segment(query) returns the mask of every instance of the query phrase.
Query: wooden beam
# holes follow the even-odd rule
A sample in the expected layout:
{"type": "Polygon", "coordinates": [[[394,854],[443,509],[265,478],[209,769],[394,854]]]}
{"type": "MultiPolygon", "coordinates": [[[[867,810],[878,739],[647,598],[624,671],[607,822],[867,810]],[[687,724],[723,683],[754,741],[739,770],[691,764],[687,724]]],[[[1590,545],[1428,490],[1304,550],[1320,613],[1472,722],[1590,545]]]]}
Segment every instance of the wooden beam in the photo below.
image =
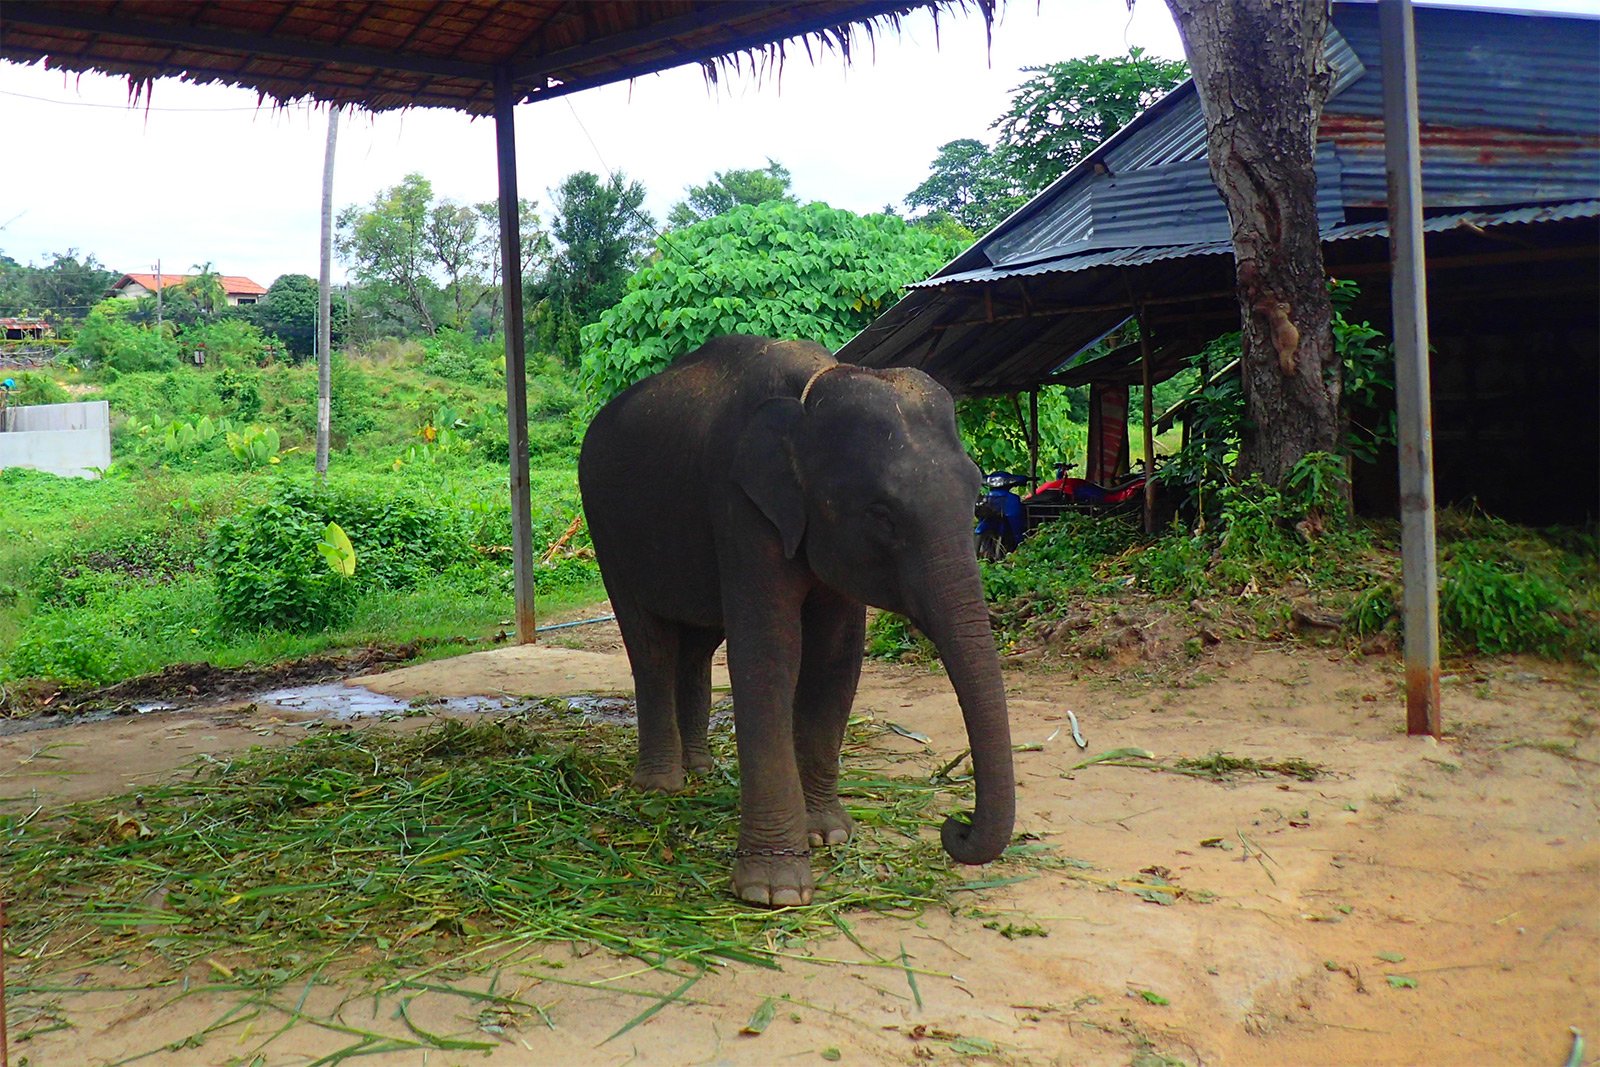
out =
{"type": "Polygon", "coordinates": [[[518,83],[544,78],[562,69],[614,54],[620,50],[666,43],[671,36],[699,31],[711,26],[724,25],[743,16],[771,11],[771,4],[757,0],[725,0],[719,3],[681,15],[655,21],[598,39],[586,39],[584,43],[526,58],[514,57],[511,62],[511,76],[518,83]]]}
{"type": "Polygon", "coordinates": [[[533,563],[523,299],[519,205],[514,130],[514,92],[508,70],[498,68],[494,78],[494,104],[498,181],[504,339],[505,343],[510,497],[516,634],[519,645],[537,641],[533,563]]]}
{"type": "Polygon", "coordinates": [[[162,21],[128,18],[73,8],[49,7],[26,0],[7,0],[4,15],[9,30],[32,27],[83,32],[145,44],[154,43],[236,51],[247,57],[272,57],[361,66],[371,66],[425,76],[438,76],[488,80],[491,71],[485,65],[450,59],[410,55],[378,49],[300,39],[292,39],[162,21]]]}
{"type": "Polygon", "coordinates": [[[1441,736],[1441,702],[1429,354],[1414,26],[1410,0],[1379,0],[1385,141],[1392,268],[1392,332],[1396,354],[1396,373],[1407,709],[1407,734],[1441,736]]]}

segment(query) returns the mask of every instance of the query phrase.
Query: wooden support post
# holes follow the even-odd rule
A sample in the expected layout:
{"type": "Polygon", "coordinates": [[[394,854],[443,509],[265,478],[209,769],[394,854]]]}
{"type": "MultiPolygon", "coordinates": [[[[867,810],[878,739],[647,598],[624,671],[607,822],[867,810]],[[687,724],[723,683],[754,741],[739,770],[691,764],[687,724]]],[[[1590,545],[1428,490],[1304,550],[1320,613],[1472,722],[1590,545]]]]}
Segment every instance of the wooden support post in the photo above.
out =
{"type": "Polygon", "coordinates": [[[1441,735],[1441,703],[1428,333],[1414,27],[1410,0],[1380,0],[1379,8],[1391,261],[1393,332],[1396,354],[1396,401],[1397,405],[1408,735],[1441,735]]]}
{"type": "Polygon", "coordinates": [[[533,563],[523,299],[519,205],[515,151],[514,100],[510,76],[506,68],[495,69],[495,118],[505,347],[513,570],[517,643],[528,644],[537,641],[533,563]]]}
{"type": "Polygon", "coordinates": [[[1039,389],[1036,385],[1030,392],[1029,417],[1030,477],[1032,491],[1037,491],[1039,484],[1039,466],[1040,444],[1039,419],[1039,389]]]}
{"type": "Polygon", "coordinates": [[[1136,310],[1140,341],[1143,401],[1144,457],[1143,527],[1147,534],[1154,532],[1154,498],[1155,490],[1154,447],[1154,425],[1151,352],[1146,319],[1142,303],[1136,310]]]}

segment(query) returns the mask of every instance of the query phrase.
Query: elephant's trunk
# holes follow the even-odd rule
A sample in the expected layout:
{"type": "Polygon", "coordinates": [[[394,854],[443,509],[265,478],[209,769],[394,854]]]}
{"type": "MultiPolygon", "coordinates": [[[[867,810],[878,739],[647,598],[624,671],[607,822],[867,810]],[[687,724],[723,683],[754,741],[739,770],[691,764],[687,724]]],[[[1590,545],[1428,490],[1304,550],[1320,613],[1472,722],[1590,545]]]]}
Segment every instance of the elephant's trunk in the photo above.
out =
{"type": "Polygon", "coordinates": [[[969,537],[934,554],[926,563],[923,601],[917,605],[914,621],[937,646],[959,700],[969,740],[976,788],[976,805],[970,825],[953,815],[944,822],[940,836],[944,849],[956,861],[969,864],[987,863],[999,857],[1010,841],[1015,817],[1015,782],[1005,692],[979,573],[969,537]]]}

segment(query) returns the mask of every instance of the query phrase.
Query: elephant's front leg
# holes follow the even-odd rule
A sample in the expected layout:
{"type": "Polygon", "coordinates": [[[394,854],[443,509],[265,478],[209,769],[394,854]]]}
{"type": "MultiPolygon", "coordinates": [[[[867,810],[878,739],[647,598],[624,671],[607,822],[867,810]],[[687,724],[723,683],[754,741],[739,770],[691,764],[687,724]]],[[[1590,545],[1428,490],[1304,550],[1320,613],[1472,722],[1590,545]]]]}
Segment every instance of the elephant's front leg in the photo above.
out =
{"type": "Polygon", "coordinates": [[[730,594],[725,580],[725,613],[741,786],[741,825],[732,876],[734,893],[743,901],[772,906],[794,906],[810,902],[813,888],[805,804],[796,763],[793,709],[801,656],[801,593],[768,588],[757,590],[747,583],[730,594]]]}
{"type": "Polygon", "coordinates": [[[813,846],[842,844],[850,839],[854,825],[838,800],[837,787],[841,745],[861,673],[866,611],[861,604],[820,585],[812,590],[803,610],[803,651],[795,705],[795,750],[807,815],[808,839],[813,846]]]}

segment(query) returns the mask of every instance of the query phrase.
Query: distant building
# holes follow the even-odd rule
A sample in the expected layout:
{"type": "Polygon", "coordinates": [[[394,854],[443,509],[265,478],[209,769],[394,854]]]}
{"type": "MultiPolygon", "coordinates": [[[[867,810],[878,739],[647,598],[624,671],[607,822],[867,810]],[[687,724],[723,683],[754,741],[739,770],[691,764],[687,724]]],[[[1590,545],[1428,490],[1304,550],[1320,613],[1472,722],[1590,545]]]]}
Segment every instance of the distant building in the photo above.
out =
{"type": "Polygon", "coordinates": [[[0,317],[0,330],[5,340],[36,340],[54,336],[53,327],[42,318],[30,317],[0,317]]]}
{"type": "MultiPolygon", "coordinates": [[[[267,292],[266,288],[246,277],[219,275],[218,279],[224,290],[228,305],[248,305],[257,303],[267,292]]],[[[121,276],[107,291],[107,297],[137,298],[154,295],[158,287],[157,277],[154,273],[129,273],[121,276]]],[[[163,273],[160,277],[159,288],[166,289],[189,281],[197,276],[191,275],[163,273]]]]}

